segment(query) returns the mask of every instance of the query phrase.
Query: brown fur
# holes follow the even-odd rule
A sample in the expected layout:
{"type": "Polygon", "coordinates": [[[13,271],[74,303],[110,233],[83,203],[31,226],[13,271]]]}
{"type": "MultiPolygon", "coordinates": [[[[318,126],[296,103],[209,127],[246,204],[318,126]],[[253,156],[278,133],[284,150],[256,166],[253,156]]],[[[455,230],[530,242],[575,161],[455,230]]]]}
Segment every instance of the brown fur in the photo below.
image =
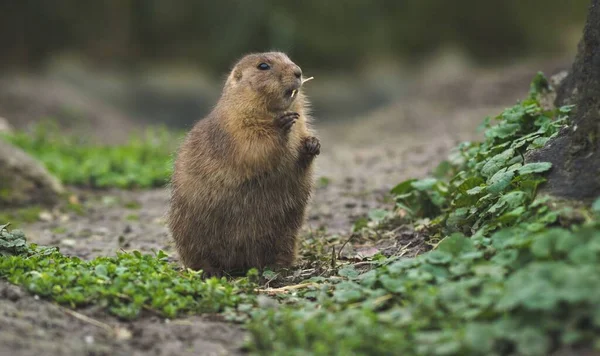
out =
{"type": "Polygon", "coordinates": [[[284,53],[271,52],[245,56],[234,67],[225,84],[221,98],[211,113],[197,123],[188,134],[178,152],[171,184],[172,191],[168,223],[183,264],[190,269],[202,269],[209,275],[237,269],[290,266],[295,260],[297,234],[304,220],[306,207],[313,187],[312,159],[319,152],[319,145],[310,128],[306,100],[301,90],[291,99],[291,89],[299,87],[298,68],[284,53]],[[281,126],[279,118],[287,112],[295,112],[300,115],[288,132],[281,126]],[[257,65],[263,62],[270,64],[271,70],[258,70],[257,65]]]}

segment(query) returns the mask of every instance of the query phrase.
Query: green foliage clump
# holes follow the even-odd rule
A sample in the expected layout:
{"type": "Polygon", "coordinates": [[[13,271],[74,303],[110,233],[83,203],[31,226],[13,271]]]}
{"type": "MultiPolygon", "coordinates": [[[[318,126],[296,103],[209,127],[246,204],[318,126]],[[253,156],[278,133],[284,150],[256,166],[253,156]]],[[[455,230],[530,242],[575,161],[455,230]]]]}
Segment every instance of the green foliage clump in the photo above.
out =
{"type": "MultiPolygon", "coordinates": [[[[538,173],[543,173],[553,168],[550,162],[525,162],[525,154],[530,150],[542,147],[549,139],[555,136],[566,123],[569,106],[551,110],[543,109],[538,99],[539,92],[545,88],[543,74],[538,74],[532,83],[530,97],[505,111],[496,117],[497,124],[492,126],[490,117],[486,119],[482,126],[485,130],[485,141],[477,143],[465,142],[458,146],[450,156],[449,160],[442,162],[436,171],[438,177],[405,181],[394,188],[392,192],[396,197],[398,207],[404,209],[413,216],[433,219],[431,226],[439,237],[454,232],[473,233],[480,230],[483,234],[505,226],[512,226],[537,214],[542,214],[546,211],[529,210],[525,209],[535,198],[538,186],[546,180],[538,173]]],[[[551,223],[556,214],[551,212],[543,219],[543,223],[551,223]]]]}
{"type": "Polygon", "coordinates": [[[253,336],[252,347],[258,354],[302,354],[308,350],[317,355],[377,354],[440,355],[546,355],[558,347],[590,346],[600,341],[600,301],[597,297],[600,292],[600,224],[573,230],[557,228],[531,234],[526,228],[503,229],[489,237],[478,236],[470,239],[458,232],[443,240],[436,250],[413,259],[399,260],[363,274],[345,274],[345,280],[318,291],[316,302],[307,301],[281,312],[257,312],[250,328],[253,336]]]}
{"type": "Polygon", "coordinates": [[[5,228],[9,225],[7,224],[3,225],[0,225],[0,256],[7,257],[5,256],[20,255],[25,254],[29,252],[29,246],[28,246],[23,232],[19,230],[14,230],[10,232],[5,228]]]}
{"type": "Polygon", "coordinates": [[[591,348],[600,344],[600,300],[596,297],[600,292],[600,223],[596,214],[584,209],[579,214],[569,207],[561,207],[555,201],[536,195],[537,188],[544,180],[542,174],[552,167],[546,162],[526,163],[523,157],[528,150],[540,147],[564,125],[570,107],[544,111],[538,100],[544,77],[538,75],[532,85],[530,97],[499,115],[497,125],[491,126],[489,118],[484,124],[486,141],[479,143],[463,143],[436,171],[436,177],[403,182],[393,189],[398,205],[431,234],[431,242],[438,241],[433,250],[411,259],[393,258],[377,262],[377,267],[365,273],[346,266],[335,279],[313,278],[314,285],[294,295],[295,304],[277,311],[256,311],[249,326],[251,333],[250,349],[257,354],[304,354],[309,350],[315,355],[345,354],[468,355],[546,355],[560,348],[591,348]]]}
{"type": "Polygon", "coordinates": [[[255,301],[254,284],[251,280],[255,272],[247,277],[231,282],[221,279],[213,278],[204,280],[200,278],[200,272],[175,270],[174,265],[167,261],[167,255],[161,251],[153,255],[144,255],[137,251],[130,253],[120,253],[115,257],[99,257],[89,261],[63,255],[55,248],[44,248],[27,243],[22,232],[15,230],[9,232],[6,225],[0,225],[0,277],[21,286],[30,292],[71,307],[79,307],[92,304],[102,306],[111,314],[128,319],[135,318],[144,310],[168,317],[173,317],[189,313],[202,313],[233,312],[238,305],[253,305],[255,301]]]}
{"type": "Polygon", "coordinates": [[[164,129],[156,129],[148,130],[144,136],[131,138],[129,142],[123,145],[115,146],[107,146],[94,144],[73,135],[66,135],[60,132],[56,126],[48,123],[37,125],[32,133],[20,132],[5,134],[3,138],[27,152],[41,161],[49,171],[58,177],[65,184],[80,186],[104,188],[108,187],[129,188],[139,187],[144,188],[162,186],[167,183],[171,172],[171,155],[177,142],[177,136],[164,129]]]}

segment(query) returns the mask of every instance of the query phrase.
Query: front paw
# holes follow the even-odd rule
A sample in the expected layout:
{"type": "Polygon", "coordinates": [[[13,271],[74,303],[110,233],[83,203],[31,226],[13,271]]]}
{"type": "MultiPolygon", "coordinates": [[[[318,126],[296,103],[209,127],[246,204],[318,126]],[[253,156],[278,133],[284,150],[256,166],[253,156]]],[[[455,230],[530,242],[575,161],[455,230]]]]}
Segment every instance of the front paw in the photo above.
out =
{"type": "Polygon", "coordinates": [[[303,144],[304,152],[305,154],[312,157],[320,154],[321,145],[319,139],[315,137],[311,136],[312,137],[307,137],[304,141],[304,146],[303,144]]]}
{"type": "Polygon", "coordinates": [[[276,118],[276,122],[277,126],[281,128],[284,132],[289,132],[296,121],[299,117],[299,114],[295,112],[284,112],[284,113],[276,118]]]}

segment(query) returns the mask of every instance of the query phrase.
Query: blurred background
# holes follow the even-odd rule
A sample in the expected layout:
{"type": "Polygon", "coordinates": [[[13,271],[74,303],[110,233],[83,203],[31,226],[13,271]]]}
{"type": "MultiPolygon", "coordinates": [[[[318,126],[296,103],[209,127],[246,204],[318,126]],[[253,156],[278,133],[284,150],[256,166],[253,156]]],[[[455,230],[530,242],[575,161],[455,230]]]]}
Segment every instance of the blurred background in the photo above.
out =
{"type": "Polygon", "coordinates": [[[371,117],[373,127],[433,125],[440,122],[459,126],[462,119],[471,130],[472,119],[465,113],[451,114],[457,106],[482,109],[473,115],[483,119],[482,113],[496,106],[509,104],[527,91],[528,82],[537,70],[552,72],[569,67],[587,14],[588,0],[455,0],[349,0],[345,1],[233,0],[211,1],[185,0],[54,0],[1,0],[0,6],[0,115],[12,126],[22,128],[42,118],[51,117],[67,130],[86,129],[105,143],[124,140],[131,131],[149,124],[161,124],[184,130],[209,111],[219,95],[223,79],[232,64],[246,52],[276,49],[284,51],[303,68],[305,74],[316,78],[307,88],[318,121],[323,125],[345,122],[344,129],[348,130],[353,122],[357,134],[371,117]],[[432,106],[439,106],[438,111],[426,113],[432,106]],[[415,119],[424,115],[430,119],[425,121],[415,119]]]}

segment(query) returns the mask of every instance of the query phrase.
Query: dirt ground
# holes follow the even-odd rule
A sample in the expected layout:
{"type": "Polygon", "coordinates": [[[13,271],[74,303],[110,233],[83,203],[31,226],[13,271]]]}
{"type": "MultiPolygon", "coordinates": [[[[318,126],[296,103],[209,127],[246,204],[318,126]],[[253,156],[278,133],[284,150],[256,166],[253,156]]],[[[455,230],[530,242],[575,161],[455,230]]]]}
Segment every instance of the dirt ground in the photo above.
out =
{"type": "MultiPolygon", "coordinates": [[[[538,68],[518,67],[503,72],[477,73],[470,76],[471,80],[461,78],[445,83],[427,84],[396,104],[376,111],[366,117],[326,124],[315,123],[322,142],[322,153],[317,160],[319,185],[314,194],[304,232],[324,226],[330,234],[348,235],[354,221],[374,208],[389,207],[390,203],[384,199],[390,188],[404,179],[423,176],[441,160],[458,141],[476,138],[475,128],[485,116],[495,114],[527,93],[529,81],[538,68]]],[[[122,322],[96,309],[78,310],[76,314],[30,295],[5,282],[0,282],[0,355],[219,355],[240,354],[245,332],[238,326],[217,321],[208,317],[196,317],[168,320],[149,316],[133,322],[122,322]],[[122,340],[111,335],[102,327],[84,319],[83,315],[124,332],[122,340]]],[[[169,196],[165,188],[146,191],[77,192],[87,209],[86,215],[45,213],[44,220],[24,227],[30,240],[39,244],[60,246],[62,252],[87,259],[102,255],[112,255],[120,249],[148,251],[162,249],[175,257],[163,219],[169,196]]]]}

